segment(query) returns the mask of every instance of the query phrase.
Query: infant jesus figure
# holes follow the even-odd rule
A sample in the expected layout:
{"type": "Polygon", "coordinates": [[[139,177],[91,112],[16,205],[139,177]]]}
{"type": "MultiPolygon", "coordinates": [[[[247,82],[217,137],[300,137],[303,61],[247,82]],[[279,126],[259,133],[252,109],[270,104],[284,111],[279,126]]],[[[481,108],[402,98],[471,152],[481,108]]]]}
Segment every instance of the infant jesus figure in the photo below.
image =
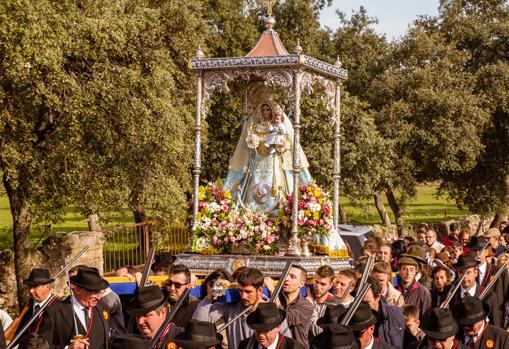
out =
{"type": "Polygon", "coordinates": [[[267,136],[264,142],[266,147],[270,149],[269,154],[273,154],[276,150],[283,151],[285,143],[285,139],[287,132],[284,123],[284,118],[282,113],[275,113],[268,129],[270,132],[267,136]]]}

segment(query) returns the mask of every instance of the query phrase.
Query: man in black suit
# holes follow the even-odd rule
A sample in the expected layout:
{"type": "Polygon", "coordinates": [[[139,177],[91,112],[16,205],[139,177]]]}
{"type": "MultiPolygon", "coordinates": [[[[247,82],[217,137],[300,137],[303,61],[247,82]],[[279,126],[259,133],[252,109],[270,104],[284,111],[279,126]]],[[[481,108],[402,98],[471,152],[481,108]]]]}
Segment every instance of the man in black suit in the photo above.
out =
{"type": "Polygon", "coordinates": [[[58,301],[46,310],[46,314],[41,326],[40,335],[46,339],[51,347],[55,349],[107,349],[109,340],[110,326],[109,322],[110,316],[109,311],[100,304],[102,290],[106,289],[109,285],[107,281],[102,278],[96,268],[88,268],[84,267],[79,269],[76,275],[70,278],[72,291],[71,296],[62,301],[58,301]]]}
{"type": "Polygon", "coordinates": [[[452,309],[455,318],[463,330],[462,337],[462,342],[468,347],[475,349],[505,349],[509,348],[509,334],[503,330],[488,323],[487,319],[490,309],[487,303],[482,301],[476,297],[466,296],[459,303],[454,305],[452,309]]]}
{"type": "MultiPolygon", "coordinates": [[[[23,283],[28,286],[28,291],[30,299],[27,306],[27,310],[21,320],[16,332],[16,335],[33,316],[45,303],[49,301],[52,295],[51,292],[51,284],[54,280],[50,276],[49,270],[40,268],[36,268],[31,271],[28,279],[24,279],[23,283]]],[[[44,314],[40,318],[31,325],[29,330],[26,331],[24,335],[28,335],[32,333],[37,333],[41,325],[44,314]]]]}
{"type": "MultiPolygon", "coordinates": [[[[464,278],[460,288],[455,294],[451,301],[451,305],[458,304],[464,297],[469,296],[479,297],[481,293],[481,287],[475,282],[478,275],[477,263],[471,254],[467,253],[466,255],[459,257],[458,262],[454,266],[460,279],[466,272],[466,277],[464,278]]],[[[489,317],[490,323],[496,326],[500,327],[502,324],[499,302],[496,294],[490,291],[487,295],[485,300],[491,309],[497,310],[490,312],[489,317]]]]}
{"type": "Polygon", "coordinates": [[[305,349],[306,346],[288,337],[284,336],[279,333],[279,329],[286,316],[286,312],[283,310],[278,308],[275,303],[260,303],[255,311],[248,315],[246,321],[249,327],[256,332],[254,335],[241,341],[238,348],[241,349],[253,349],[275,347],[281,349],[305,349]]]}
{"type": "MultiPolygon", "coordinates": [[[[362,302],[354,313],[349,323],[349,327],[352,329],[354,336],[359,342],[359,348],[364,349],[368,348],[373,349],[394,349],[394,347],[384,342],[379,338],[375,338],[374,334],[375,332],[375,324],[377,323],[378,313],[372,309],[368,303],[362,302]]],[[[340,323],[346,314],[339,318],[340,323]]]]}
{"type": "Polygon", "coordinates": [[[421,328],[426,335],[423,341],[427,342],[429,347],[433,349],[445,349],[450,348],[461,349],[465,349],[465,346],[456,339],[455,336],[459,329],[458,325],[449,309],[434,308],[429,314],[425,316],[422,322],[421,328]]]}
{"type": "MultiPolygon", "coordinates": [[[[131,316],[135,316],[137,325],[140,333],[148,341],[154,338],[168,315],[168,306],[164,295],[158,286],[153,285],[139,288],[127,306],[127,311],[131,316]]],[[[167,330],[162,333],[157,341],[156,348],[166,348],[173,338],[182,331],[182,327],[177,327],[174,322],[171,322],[167,330]]]]}

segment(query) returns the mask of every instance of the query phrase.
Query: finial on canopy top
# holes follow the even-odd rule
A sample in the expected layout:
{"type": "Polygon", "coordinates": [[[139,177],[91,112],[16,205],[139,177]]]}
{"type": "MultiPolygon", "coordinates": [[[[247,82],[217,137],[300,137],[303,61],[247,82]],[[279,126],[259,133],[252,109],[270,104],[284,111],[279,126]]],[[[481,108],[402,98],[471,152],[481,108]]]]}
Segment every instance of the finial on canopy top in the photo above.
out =
{"type": "Polygon", "coordinates": [[[295,52],[298,54],[301,54],[303,50],[300,44],[300,39],[297,39],[297,44],[295,48],[295,52]]]}
{"type": "Polygon", "coordinates": [[[199,46],[197,51],[196,52],[196,58],[198,58],[199,59],[204,57],[204,52],[202,51],[200,46],[199,46]]]}
{"type": "Polygon", "coordinates": [[[336,63],[335,61],[334,66],[339,67],[339,68],[342,67],[342,63],[339,58],[339,56],[337,56],[336,63]]]}
{"type": "Polygon", "coordinates": [[[258,3],[262,5],[267,5],[267,14],[265,18],[265,22],[267,30],[268,29],[272,29],[274,26],[276,22],[274,17],[272,15],[272,7],[275,0],[257,0],[258,3]]]}

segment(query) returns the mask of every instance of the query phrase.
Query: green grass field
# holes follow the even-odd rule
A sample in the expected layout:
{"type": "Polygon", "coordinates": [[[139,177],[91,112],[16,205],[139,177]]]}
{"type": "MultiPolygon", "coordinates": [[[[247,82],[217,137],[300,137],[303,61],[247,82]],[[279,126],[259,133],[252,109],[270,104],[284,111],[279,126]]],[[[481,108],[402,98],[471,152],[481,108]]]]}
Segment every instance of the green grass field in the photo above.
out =
{"type": "MultiPolygon", "coordinates": [[[[407,211],[406,222],[411,223],[433,222],[458,218],[469,214],[469,210],[461,210],[456,207],[454,202],[450,202],[443,198],[438,198],[435,196],[437,185],[419,185],[417,192],[417,198],[407,205],[407,211]]],[[[350,221],[367,224],[380,223],[380,219],[373,202],[367,202],[354,206],[344,201],[343,203],[350,221]]],[[[13,243],[12,238],[12,217],[10,211],[8,200],[4,192],[0,191],[0,249],[12,247],[13,243]]],[[[87,230],[88,225],[86,219],[82,216],[70,209],[65,216],[62,223],[52,225],[50,235],[58,231],[72,231],[87,230]]],[[[112,214],[107,225],[102,226],[112,226],[133,223],[132,217],[128,214],[112,214]]],[[[36,226],[32,226],[32,232],[33,236],[32,240],[35,245],[44,234],[42,229],[36,226]]],[[[389,206],[385,202],[387,211],[391,212],[389,206]]],[[[391,220],[394,222],[394,218],[391,213],[391,220]]]]}

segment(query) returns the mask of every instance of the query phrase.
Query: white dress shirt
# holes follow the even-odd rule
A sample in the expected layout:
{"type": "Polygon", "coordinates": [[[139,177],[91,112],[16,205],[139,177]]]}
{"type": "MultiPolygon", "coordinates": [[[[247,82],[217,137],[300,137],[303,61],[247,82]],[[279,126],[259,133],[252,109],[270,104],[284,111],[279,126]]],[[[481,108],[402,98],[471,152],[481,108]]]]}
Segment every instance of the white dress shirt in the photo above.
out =
{"type": "Polygon", "coordinates": [[[477,285],[478,284],[474,284],[474,286],[468,290],[466,290],[462,287],[461,286],[460,294],[462,299],[464,297],[466,292],[468,291],[468,292],[470,296],[474,296],[476,291],[477,285]]]}
{"type": "Polygon", "coordinates": [[[32,313],[35,314],[35,309],[38,304],[40,308],[41,307],[49,300],[52,295],[51,292],[50,292],[46,298],[46,299],[41,302],[37,302],[34,300],[32,308],[32,313]]]}
{"type": "Polygon", "coordinates": [[[372,349],[372,348],[374,344],[374,336],[372,336],[370,343],[363,349],[372,349]]]}
{"type": "MultiPolygon", "coordinates": [[[[74,296],[71,296],[71,302],[73,306],[73,310],[77,316],[77,317],[85,329],[87,329],[84,312],[85,307],[78,302],[74,296]]],[[[89,314],[89,319],[90,317],[90,312],[89,314]]]]}
{"type": "Polygon", "coordinates": [[[487,262],[485,260],[485,262],[477,267],[479,275],[479,284],[482,284],[486,275],[487,266],[487,262]]]}

